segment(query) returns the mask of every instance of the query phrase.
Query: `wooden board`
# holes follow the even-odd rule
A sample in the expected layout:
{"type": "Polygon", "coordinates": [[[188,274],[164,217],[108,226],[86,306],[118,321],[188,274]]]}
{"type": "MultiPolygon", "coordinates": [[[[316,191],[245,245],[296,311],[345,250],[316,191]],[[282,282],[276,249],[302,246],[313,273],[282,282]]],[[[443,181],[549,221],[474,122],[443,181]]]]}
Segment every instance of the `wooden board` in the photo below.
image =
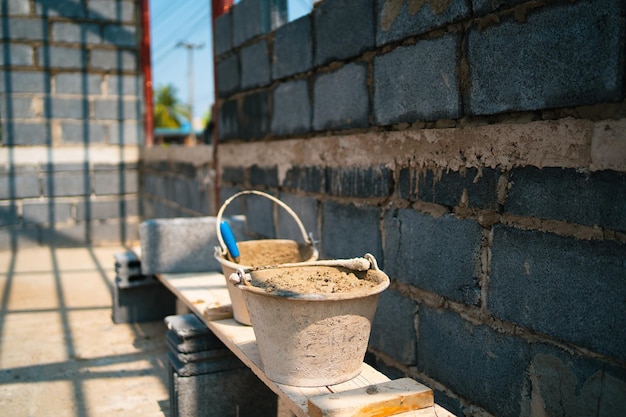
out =
{"type": "Polygon", "coordinates": [[[309,398],[308,407],[308,412],[311,417],[364,417],[391,416],[396,414],[434,406],[433,390],[409,378],[402,378],[365,387],[361,387],[337,393],[326,394],[318,397],[309,398]]]}
{"type": "MultiPolygon", "coordinates": [[[[283,404],[298,417],[309,417],[309,399],[331,394],[341,393],[357,389],[366,389],[371,386],[390,382],[389,378],[363,362],[361,373],[350,381],[330,386],[316,387],[296,387],[275,383],[265,375],[253,328],[249,326],[242,325],[227,315],[232,309],[224,275],[218,271],[208,273],[180,274],[160,274],[156,277],[191,310],[239,359],[273,391],[279,396],[283,404]]],[[[420,410],[405,412],[398,411],[397,417],[455,417],[446,410],[435,405],[420,410]]]]}

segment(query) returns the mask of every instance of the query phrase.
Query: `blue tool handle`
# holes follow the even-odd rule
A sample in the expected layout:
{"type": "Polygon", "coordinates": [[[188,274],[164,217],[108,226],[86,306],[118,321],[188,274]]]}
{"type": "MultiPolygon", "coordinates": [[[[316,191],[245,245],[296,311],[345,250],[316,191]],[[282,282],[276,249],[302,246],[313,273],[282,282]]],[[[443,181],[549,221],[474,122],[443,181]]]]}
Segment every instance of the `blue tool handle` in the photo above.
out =
{"type": "Polygon", "coordinates": [[[236,240],[230,227],[228,222],[224,221],[220,223],[220,230],[223,239],[231,258],[237,262],[239,261],[239,257],[240,255],[236,240]]]}

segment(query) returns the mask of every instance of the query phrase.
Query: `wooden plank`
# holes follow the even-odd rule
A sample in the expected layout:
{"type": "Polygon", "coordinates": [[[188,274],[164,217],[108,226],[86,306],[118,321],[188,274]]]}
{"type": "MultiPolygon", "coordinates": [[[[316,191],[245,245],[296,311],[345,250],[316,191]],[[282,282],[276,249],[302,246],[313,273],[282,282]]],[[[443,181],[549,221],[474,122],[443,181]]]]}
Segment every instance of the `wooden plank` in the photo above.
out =
{"type": "Polygon", "coordinates": [[[327,394],[322,396],[310,398],[308,405],[308,412],[311,417],[363,417],[390,416],[400,413],[434,406],[434,398],[432,390],[410,378],[399,379],[342,392],[327,394]]]}

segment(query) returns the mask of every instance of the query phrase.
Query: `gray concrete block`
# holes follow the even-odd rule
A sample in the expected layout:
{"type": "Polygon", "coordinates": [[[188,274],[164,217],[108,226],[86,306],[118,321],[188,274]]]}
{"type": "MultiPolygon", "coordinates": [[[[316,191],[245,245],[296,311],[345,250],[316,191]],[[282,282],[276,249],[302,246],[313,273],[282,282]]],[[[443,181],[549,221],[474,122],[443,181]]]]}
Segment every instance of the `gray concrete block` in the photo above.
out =
{"type": "Polygon", "coordinates": [[[139,176],[137,170],[118,170],[116,171],[94,171],[93,178],[94,191],[96,195],[115,195],[133,193],[137,193],[139,189],[139,176]]]}
{"type": "Polygon", "coordinates": [[[384,219],[385,242],[384,251],[384,270],[391,277],[401,282],[436,293],[452,300],[470,305],[478,305],[480,301],[480,287],[477,280],[480,269],[481,227],[475,221],[456,218],[450,214],[437,218],[409,209],[400,209],[395,212],[388,212],[384,219]]]}
{"type": "Polygon", "coordinates": [[[130,197],[106,200],[93,200],[87,202],[83,201],[76,203],[76,221],[86,221],[116,219],[139,215],[138,204],[137,198],[130,197]]]}
{"type": "Polygon", "coordinates": [[[322,65],[335,60],[341,60],[359,55],[375,46],[375,41],[374,6],[374,0],[356,0],[349,3],[341,0],[326,0],[318,5],[313,12],[315,32],[315,57],[314,61],[316,66],[322,65]]]}
{"type": "Polygon", "coordinates": [[[90,66],[95,69],[122,71],[136,71],[138,67],[138,59],[136,54],[134,51],[124,50],[116,50],[118,51],[93,49],[90,53],[90,66]]]}
{"type": "Polygon", "coordinates": [[[286,135],[302,133],[308,133],[311,129],[311,124],[312,112],[308,84],[308,80],[298,80],[282,83],[274,90],[273,97],[273,105],[271,129],[274,134],[281,135],[286,135]]]}
{"type": "Polygon", "coordinates": [[[255,164],[250,167],[250,181],[251,185],[256,186],[260,186],[278,187],[278,169],[276,166],[268,167],[261,167],[255,164]]]}
{"type": "Polygon", "coordinates": [[[22,225],[16,225],[14,226],[7,226],[0,228],[0,250],[8,251],[12,250],[14,251],[23,248],[30,248],[40,246],[39,229],[36,227],[26,227],[22,225]]]}
{"type": "Polygon", "coordinates": [[[310,70],[313,66],[313,40],[310,14],[306,15],[277,29],[274,34],[274,39],[272,59],[272,77],[274,80],[310,70]]]}
{"type": "Polygon", "coordinates": [[[270,79],[270,61],[267,41],[264,38],[241,49],[240,54],[241,76],[241,89],[248,89],[265,85],[269,83],[270,79]]]}
{"type": "Polygon", "coordinates": [[[4,174],[0,175],[0,200],[11,200],[19,198],[34,198],[40,196],[40,185],[37,171],[35,171],[28,173],[22,173],[4,174]]]}
{"type": "Polygon", "coordinates": [[[623,54],[615,53],[620,47],[622,40],[620,25],[622,0],[603,0],[598,2],[565,3],[539,9],[528,14],[524,22],[518,22],[511,16],[498,24],[481,30],[474,28],[468,32],[467,57],[470,70],[470,86],[466,110],[471,115],[492,114],[511,111],[522,111],[619,101],[623,99],[624,77],[623,54]],[[605,23],[597,25],[600,20],[605,23]]]}
{"type": "Polygon", "coordinates": [[[1,23],[2,27],[8,23],[8,31],[11,41],[41,41],[47,38],[47,34],[43,31],[45,24],[42,19],[20,18],[22,19],[11,19],[3,20],[1,23]]]}
{"type": "Polygon", "coordinates": [[[207,351],[188,354],[176,354],[173,352],[168,352],[168,359],[171,365],[174,369],[178,377],[191,377],[241,368],[245,366],[228,348],[207,351]],[[184,359],[188,362],[183,362],[184,359]]]}
{"type": "Polygon", "coordinates": [[[238,138],[240,134],[240,129],[238,115],[238,99],[228,100],[223,102],[219,112],[218,113],[219,123],[218,121],[219,139],[224,140],[238,138]]]}
{"type": "Polygon", "coordinates": [[[440,38],[420,41],[414,45],[399,47],[388,53],[374,58],[374,94],[373,101],[375,124],[384,125],[405,122],[411,123],[417,120],[435,120],[445,118],[458,118],[461,114],[461,98],[457,71],[460,47],[460,34],[448,34],[440,38]]]}
{"type": "Polygon", "coordinates": [[[287,22],[287,5],[285,1],[279,0],[264,1],[246,0],[242,0],[231,8],[232,17],[233,45],[238,46],[255,37],[266,33],[278,27],[287,22]]]}
{"type": "Polygon", "coordinates": [[[17,225],[20,221],[18,214],[18,208],[14,202],[2,201],[0,204],[0,226],[6,226],[17,225]]]}
{"type": "Polygon", "coordinates": [[[52,97],[50,101],[50,112],[52,118],[75,119],[87,119],[89,116],[89,104],[87,97],[81,98],[66,98],[52,97]]]}
{"type": "Polygon", "coordinates": [[[237,113],[239,116],[238,123],[240,136],[244,139],[259,139],[265,137],[270,131],[270,125],[271,121],[270,114],[270,92],[266,90],[255,92],[244,96],[241,111],[237,113]]]}
{"type": "Polygon", "coordinates": [[[127,244],[131,243],[134,244],[139,241],[139,236],[137,220],[135,219],[123,219],[108,219],[104,221],[91,222],[90,227],[90,244],[94,245],[127,244]]]}
{"type": "Polygon", "coordinates": [[[98,98],[94,99],[93,104],[94,118],[97,120],[119,120],[138,119],[138,103],[136,99],[124,99],[119,97],[117,98],[98,98]]]}
{"type": "Polygon", "coordinates": [[[45,123],[38,122],[32,123],[22,123],[8,122],[3,125],[3,129],[10,133],[6,144],[15,145],[45,145],[51,142],[51,132],[49,126],[45,123]]]}
{"type": "Polygon", "coordinates": [[[38,48],[38,61],[40,65],[53,68],[74,69],[84,69],[86,66],[86,60],[87,56],[86,51],[78,48],[74,48],[57,46],[51,46],[47,48],[38,48]]]}
{"type": "Polygon", "coordinates": [[[443,384],[463,398],[471,398],[473,403],[482,407],[492,414],[504,417],[516,417],[522,415],[520,411],[520,393],[524,392],[530,356],[529,346],[522,339],[512,336],[499,333],[483,325],[476,326],[464,320],[455,313],[443,310],[436,311],[422,305],[419,309],[418,346],[418,369],[443,384]]]}
{"type": "Polygon", "coordinates": [[[142,96],[143,90],[140,77],[132,75],[124,75],[120,76],[110,75],[107,80],[106,84],[108,95],[119,95],[142,96]]]}
{"type": "Polygon", "coordinates": [[[623,348],[626,344],[626,334],[623,330],[622,318],[626,315],[626,269],[623,264],[626,245],[613,241],[585,241],[544,232],[519,230],[496,225],[491,250],[491,269],[488,299],[488,308],[495,316],[560,340],[624,361],[626,354],[623,348]]]}
{"type": "Polygon", "coordinates": [[[360,207],[350,204],[343,204],[329,201],[322,204],[322,212],[321,259],[349,258],[362,256],[366,253],[371,253],[380,263],[382,268],[382,238],[380,230],[380,209],[366,206],[360,207]]]}
{"type": "Polygon", "coordinates": [[[286,188],[301,190],[307,192],[326,193],[326,177],[325,173],[326,169],[322,167],[308,166],[301,166],[293,165],[287,172],[284,179],[283,184],[286,188]]]}
{"type": "Polygon", "coordinates": [[[498,208],[497,188],[500,172],[492,169],[486,168],[481,169],[480,174],[476,168],[469,168],[462,172],[446,171],[439,175],[429,170],[418,170],[406,168],[400,171],[398,182],[398,192],[400,197],[409,201],[421,201],[453,207],[460,205],[463,198],[467,197],[468,206],[494,210],[498,208]]]}
{"type": "Polygon", "coordinates": [[[0,102],[3,104],[0,107],[0,116],[3,120],[18,119],[28,119],[43,116],[39,107],[34,103],[41,102],[35,95],[29,97],[5,94],[1,94],[0,97],[0,102]]]}
{"type": "Polygon", "coordinates": [[[87,18],[103,21],[108,20],[122,22],[134,22],[135,18],[135,4],[132,2],[119,1],[103,0],[89,0],[87,10],[87,18]]]}
{"type": "Polygon", "coordinates": [[[76,223],[62,224],[58,223],[45,225],[38,225],[40,236],[40,244],[45,246],[68,247],[73,247],[86,245],[90,245],[90,228],[88,223],[82,222],[84,223],[76,223]]]}
{"type": "Polygon", "coordinates": [[[480,16],[494,11],[512,7],[525,2],[525,0],[471,0],[474,16],[480,16]]]}
{"type": "MultiPolygon", "coordinates": [[[[292,209],[302,223],[305,229],[316,241],[319,237],[317,216],[318,212],[318,203],[316,199],[312,197],[302,196],[298,196],[294,194],[286,193],[281,193],[280,200],[292,209]]],[[[278,230],[277,237],[293,240],[300,242],[304,242],[301,230],[297,225],[293,217],[288,212],[281,208],[278,212],[278,230]]]]}
{"type": "Polygon", "coordinates": [[[215,29],[214,33],[215,39],[215,50],[217,55],[221,55],[231,50],[233,46],[232,21],[232,13],[229,11],[218,17],[215,21],[215,29]]]}
{"type": "Polygon", "coordinates": [[[7,66],[33,66],[34,62],[34,56],[33,47],[29,45],[20,45],[12,44],[8,45],[9,51],[9,56],[6,58],[4,54],[0,54],[0,65],[7,66]]]}
{"type": "Polygon", "coordinates": [[[322,74],[315,79],[314,90],[313,129],[318,130],[356,128],[367,127],[370,107],[367,83],[367,69],[364,63],[352,63],[346,65],[335,72],[322,74]]]}
{"type": "Polygon", "coordinates": [[[376,42],[378,46],[384,45],[388,43],[401,40],[411,36],[419,35],[470,17],[470,8],[465,0],[454,0],[438,5],[430,3],[420,3],[418,7],[407,2],[402,3],[400,9],[393,13],[389,13],[389,6],[387,2],[378,1],[376,15],[377,22],[376,31],[376,42]]]}
{"type": "MultiPolygon", "coordinates": [[[[140,236],[142,252],[142,272],[146,275],[160,273],[176,273],[221,271],[221,265],[214,257],[214,248],[219,245],[216,228],[216,217],[205,217],[161,219],[153,220],[146,220],[140,224],[140,236]]],[[[223,219],[229,222],[237,239],[242,241],[243,231],[243,220],[239,218],[228,217],[223,219]]]]}
{"type": "MultiPolygon", "coordinates": [[[[10,71],[8,74],[8,85],[6,82],[6,73],[2,72],[0,78],[0,93],[40,93],[46,90],[46,86],[50,79],[49,75],[43,72],[10,71]]],[[[6,103],[2,105],[6,108],[6,103]]]]}
{"type": "Polygon", "coordinates": [[[55,92],[63,94],[83,94],[81,95],[101,94],[102,76],[97,74],[73,73],[63,73],[55,75],[55,92]]]}
{"type": "Polygon", "coordinates": [[[412,300],[391,289],[388,289],[381,294],[372,327],[369,343],[369,347],[385,353],[405,366],[415,366],[417,362],[417,304],[412,300]]]}
{"type": "Polygon", "coordinates": [[[7,6],[8,15],[30,15],[30,4],[21,0],[9,0],[6,2],[7,6]]]}
{"type": "Polygon", "coordinates": [[[108,124],[109,132],[109,144],[126,145],[135,145],[143,143],[143,127],[141,123],[136,120],[119,120],[108,124]]]}
{"type": "Polygon", "coordinates": [[[24,202],[22,207],[23,213],[22,213],[24,224],[45,224],[64,223],[69,221],[72,217],[71,211],[73,206],[69,203],[58,203],[51,200],[44,202],[24,202]]]}
{"type": "Polygon", "coordinates": [[[56,42],[74,43],[83,44],[98,44],[102,42],[102,39],[100,31],[100,26],[96,24],[91,24],[82,22],[80,23],[54,22],[52,25],[52,40],[56,42]]]}
{"type": "Polygon", "coordinates": [[[89,196],[91,192],[89,172],[85,171],[79,171],[75,172],[58,172],[45,174],[42,179],[43,185],[43,196],[48,197],[75,196],[89,196]]]}
{"type": "Polygon", "coordinates": [[[112,292],[113,305],[112,308],[112,318],[114,323],[134,323],[160,320],[176,312],[176,297],[162,284],[154,278],[146,281],[144,285],[127,288],[120,288],[117,282],[113,285],[112,292]]]}
{"type": "Polygon", "coordinates": [[[85,120],[82,122],[61,122],[61,136],[63,143],[88,144],[102,144],[107,142],[108,134],[107,126],[91,122],[85,120]]]}
{"type": "Polygon", "coordinates": [[[135,27],[130,25],[106,25],[103,27],[102,38],[104,44],[122,47],[137,47],[138,40],[135,27]]]}
{"type": "Polygon", "coordinates": [[[240,86],[239,54],[233,54],[217,63],[218,87],[217,86],[220,97],[225,97],[239,90],[240,86]]]}
{"type": "Polygon", "coordinates": [[[173,347],[175,352],[189,353],[215,349],[221,349],[226,346],[215,335],[195,314],[182,314],[165,317],[164,322],[168,330],[168,339],[173,343],[173,347]],[[191,344],[197,341],[202,347],[191,344]],[[194,346],[194,349],[190,348],[194,346]]]}
{"type": "Polygon", "coordinates": [[[35,4],[35,8],[36,14],[44,16],[61,16],[67,18],[85,18],[84,2],[80,0],[68,0],[61,2],[57,0],[38,0],[35,4]]]}
{"type": "Polygon", "coordinates": [[[626,230],[626,192],[616,193],[616,189],[626,190],[626,174],[613,171],[602,171],[587,173],[580,173],[573,169],[524,167],[512,169],[509,178],[510,186],[504,206],[505,212],[525,216],[529,216],[547,219],[552,219],[591,226],[595,225],[621,231],[626,230]]]}
{"type": "Polygon", "coordinates": [[[393,193],[394,185],[393,173],[391,169],[385,166],[379,166],[375,167],[328,167],[325,172],[326,176],[326,192],[330,195],[341,197],[360,197],[364,198],[377,197],[388,197],[393,193]]]}

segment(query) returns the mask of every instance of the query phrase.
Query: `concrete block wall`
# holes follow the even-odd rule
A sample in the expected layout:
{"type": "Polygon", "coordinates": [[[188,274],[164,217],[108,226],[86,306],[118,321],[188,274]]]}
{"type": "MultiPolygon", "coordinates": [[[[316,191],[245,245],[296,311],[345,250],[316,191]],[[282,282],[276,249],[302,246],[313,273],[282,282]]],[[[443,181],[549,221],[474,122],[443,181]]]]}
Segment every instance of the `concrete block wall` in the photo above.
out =
{"type": "Polygon", "coordinates": [[[59,1],[4,1],[0,7],[2,47],[0,70],[0,104],[1,138],[0,207],[10,221],[4,222],[0,231],[0,249],[14,248],[22,244],[56,244],[73,245],[136,241],[139,216],[138,187],[138,146],[142,144],[142,85],[138,56],[139,22],[136,3],[131,0],[73,0],[59,1]]]}
{"type": "MultiPolygon", "coordinates": [[[[353,257],[371,251],[393,282],[383,295],[371,335],[368,360],[392,377],[408,375],[434,388],[437,401],[458,415],[474,416],[591,415],[619,416],[626,413],[626,333],[622,322],[626,312],[626,226],[623,215],[626,203],[625,5],[619,0],[399,2],[388,0],[323,0],[308,16],[237,42],[231,41],[242,31],[234,17],[247,11],[242,2],[218,19],[216,38],[218,61],[218,107],[220,202],[242,188],[267,191],[288,202],[319,241],[322,258],[353,257]]],[[[245,200],[241,208],[259,236],[295,236],[282,210],[245,200]]]]}

